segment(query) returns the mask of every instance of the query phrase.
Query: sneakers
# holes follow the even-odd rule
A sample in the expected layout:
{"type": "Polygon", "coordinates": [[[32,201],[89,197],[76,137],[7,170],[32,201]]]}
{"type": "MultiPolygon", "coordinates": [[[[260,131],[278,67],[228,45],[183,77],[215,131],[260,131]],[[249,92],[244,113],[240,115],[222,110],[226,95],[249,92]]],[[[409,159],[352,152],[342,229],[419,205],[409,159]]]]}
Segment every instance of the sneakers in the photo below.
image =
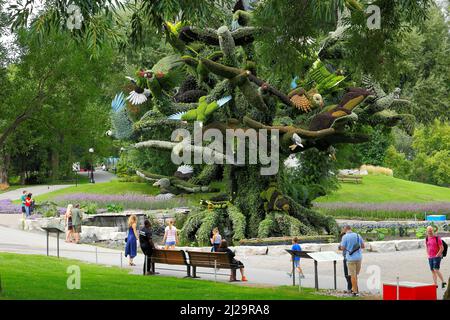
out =
{"type": "Polygon", "coordinates": [[[246,277],[244,275],[241,280],[241,281],[245,282],[248,281],[246,277]]]}
{"type": "Polygon", "coordinates": [[[305,279],[305,275],[304,274],[300,274],[299,277],[301,279],[305,279]]]}
{"type": "Polygon", "coordinates": [[[286,272],[287,275],[291,278],[292,278],[292,273],[288,272],[286,272]]]}
{"type": "Polygon", "coordinates": [[[359,297],[360,296],[358,292],[352,292],[353,297],[359,297]]]}

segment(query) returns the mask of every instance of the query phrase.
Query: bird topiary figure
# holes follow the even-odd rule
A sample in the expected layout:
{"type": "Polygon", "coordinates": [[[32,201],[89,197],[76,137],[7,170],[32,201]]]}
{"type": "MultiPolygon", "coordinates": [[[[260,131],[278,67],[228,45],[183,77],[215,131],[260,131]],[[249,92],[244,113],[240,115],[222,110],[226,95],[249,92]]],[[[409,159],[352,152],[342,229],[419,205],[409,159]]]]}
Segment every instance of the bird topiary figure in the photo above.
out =
{"type": "MultiPolygon", "coordinates": [[[[299,78],[305,80],[292,82],[291,93],[283,84],[291,82],[292,74],[286,75],[285,81],[269,83],[265,78],[270,72],[270,66],[259,65],[256,43],[265,30],[252,26],[252,9],[257,7],[257,1],[243,1],[234,11],[233,23],[216,29],[190,25],[185,21],[179,24],[166,24],[165,33],[168,41],[175,51],[150,69],[138,71],[134,101],[147,99],[154,108],[133,124],[133,136],[137,150],[149,148],[178,155],[183,153],[177,135],[172,142],[165,130],[174,128],[192,130],[194,121],[202,121],[202,130],[216,129],[224,134],[230,129],[250,133],[253,129],[279,134],[279,150],[271,150],[280,154],[280,165],[291,165],[299,166],[298,174],[313,176],[314,172],[302,171],[301,162],[293,163],[291,154],[301,154],[311,149],[317,149],[328,158],[334,154],[333,146],[344,143],[364,143],[369,139],[362,127],[382,124],[388,126],[411,123],[411,118],[386,111],[398,102],[398,90],[388,95],[372,80],[359,84],[348,84],[349,75],[333,67],[333,59],[338,56],[328,52],[345,39],[348,19],[339,21],[337,29],[326,38],[311,61],[316,61],[299,78]]],[[[142,170],[138,171],[146,179],[157,182],[170,193],[189,192],[207,192],[213,189],[208,185],[215,180],[222,180],[226,186],[227,200],[217,201],[206,195],[200,206],[186,220],[181,231],[183,241],[209,245],[209,233],[215,225],[225,229],[224,235],[232,241],[259,236],[337,234],[337,225],[334,220],[309,208],[307,202],[301,203],[283,184],[283,169],[272,175],[261,175],[262,164],[249,163],[250,156],[247,152],[243,163],[223,162],[228,156],[218,151],[213,152],[205,143],[190,145],[191,155],[209,151],[216,163],[197,164],[186,182],[182,173],[176,177],[158,175],[142,170]]],[[[349,0],[344,2],[351,12],[364,12],[363,7],[358,1],[349,0]]],[[[238,141],[232,145],[234,151],[245,144],[238,141]]]]}

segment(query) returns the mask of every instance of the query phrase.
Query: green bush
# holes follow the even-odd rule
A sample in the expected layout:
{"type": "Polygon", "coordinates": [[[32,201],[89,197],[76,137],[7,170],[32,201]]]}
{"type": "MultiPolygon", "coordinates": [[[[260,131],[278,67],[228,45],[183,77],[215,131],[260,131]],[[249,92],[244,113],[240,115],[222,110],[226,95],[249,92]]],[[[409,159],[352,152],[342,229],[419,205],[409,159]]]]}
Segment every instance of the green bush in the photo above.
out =
{"type": "Polygon", "coordinates": [[[390,168],[394,171],[394,177],[403,179],[407,179],[410,177],[411,173],[412,166],[411,162],[406,159],[406,155],[397,151],[394,146],[390,146],[386,151],[385,161],[384,162],[384,166],[390,168]]]}
{"type": "Polygon", "coordinates": [[[97,211],[98,207],[96,203],[83,203],[85,204],[81,204],[81,208],[86,214],[90,215],[97,214],[97,211]]]}
{"type": "Polygon", "coordinates": [[[46,201],[35,205],[35,213],[37,214],[41,214],[42,216],[47,218],[52,217],[57,217],[59,214],[58,208],[56,203],[48,201],[46,201]]]}
{"type": "Polygon", "coordinates": [[[246,221],[245,216],[241,213],[237,207],[233,206],[232,207],[231,203],[227,209],[227,211],[232,223],[234,233],[233,236],[233,241],[240,241],[240,240],[245,238],[246,221]]]}
{"type": "Polygon", "coordinates": [[[108,204],[107,206],[107,210],[108,212],[112,212],[116,213],[121,212],[124,210],[123,206],[118,204],[108,204]]]}

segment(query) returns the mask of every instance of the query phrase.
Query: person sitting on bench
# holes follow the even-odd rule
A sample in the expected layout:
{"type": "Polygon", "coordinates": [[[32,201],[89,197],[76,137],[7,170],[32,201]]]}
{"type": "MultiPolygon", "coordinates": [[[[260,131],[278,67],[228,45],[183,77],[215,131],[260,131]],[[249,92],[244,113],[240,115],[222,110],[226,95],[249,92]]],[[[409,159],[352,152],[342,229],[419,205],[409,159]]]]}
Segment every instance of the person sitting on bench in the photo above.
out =
{"type": "MultiPolygon", "coordinates": [[[[241,280],[243,281],[247,281],[247,279],[244,274],[244,264],[240,261],[235,259],[235,254],[230,248],[229,250],[228,244],[226,240],[222,240],[218,250],[218,252],[224,252],[228,254],[230,258],[230,260],[234,270],[239,269],[241,274],[241,280]]],[[[230,281],[237,281],[235,272],[232,272],[230,276],[230,281]]]]}
{"type": "Polygon", "coordinates": [[[155,274],[151,269],[151,257],[155,246],[152,239],[151,225],[149,220],[146,219],[144,222],[144,227],[142,227],[139,231],[139,241],[141,249],[145,256],[144,265],[144,269],[143,271],[145,275],[150,275],[155,274]]]}

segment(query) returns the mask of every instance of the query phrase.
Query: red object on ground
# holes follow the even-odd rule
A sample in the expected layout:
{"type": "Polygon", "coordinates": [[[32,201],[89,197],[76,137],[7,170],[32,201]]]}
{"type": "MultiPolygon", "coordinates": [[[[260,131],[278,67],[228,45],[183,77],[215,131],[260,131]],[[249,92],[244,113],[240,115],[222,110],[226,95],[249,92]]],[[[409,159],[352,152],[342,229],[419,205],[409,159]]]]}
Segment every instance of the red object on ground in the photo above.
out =
{"type": "MultiPolygon", "coordinates": [[[[435,284],[428,284],[413,282],[408,282],[404,281],[399,283],[399,300],[437,300],[437,290],[435,284]]],[[[397,283],[383,283],[383,300],[397,300],[397,283]]]]}

